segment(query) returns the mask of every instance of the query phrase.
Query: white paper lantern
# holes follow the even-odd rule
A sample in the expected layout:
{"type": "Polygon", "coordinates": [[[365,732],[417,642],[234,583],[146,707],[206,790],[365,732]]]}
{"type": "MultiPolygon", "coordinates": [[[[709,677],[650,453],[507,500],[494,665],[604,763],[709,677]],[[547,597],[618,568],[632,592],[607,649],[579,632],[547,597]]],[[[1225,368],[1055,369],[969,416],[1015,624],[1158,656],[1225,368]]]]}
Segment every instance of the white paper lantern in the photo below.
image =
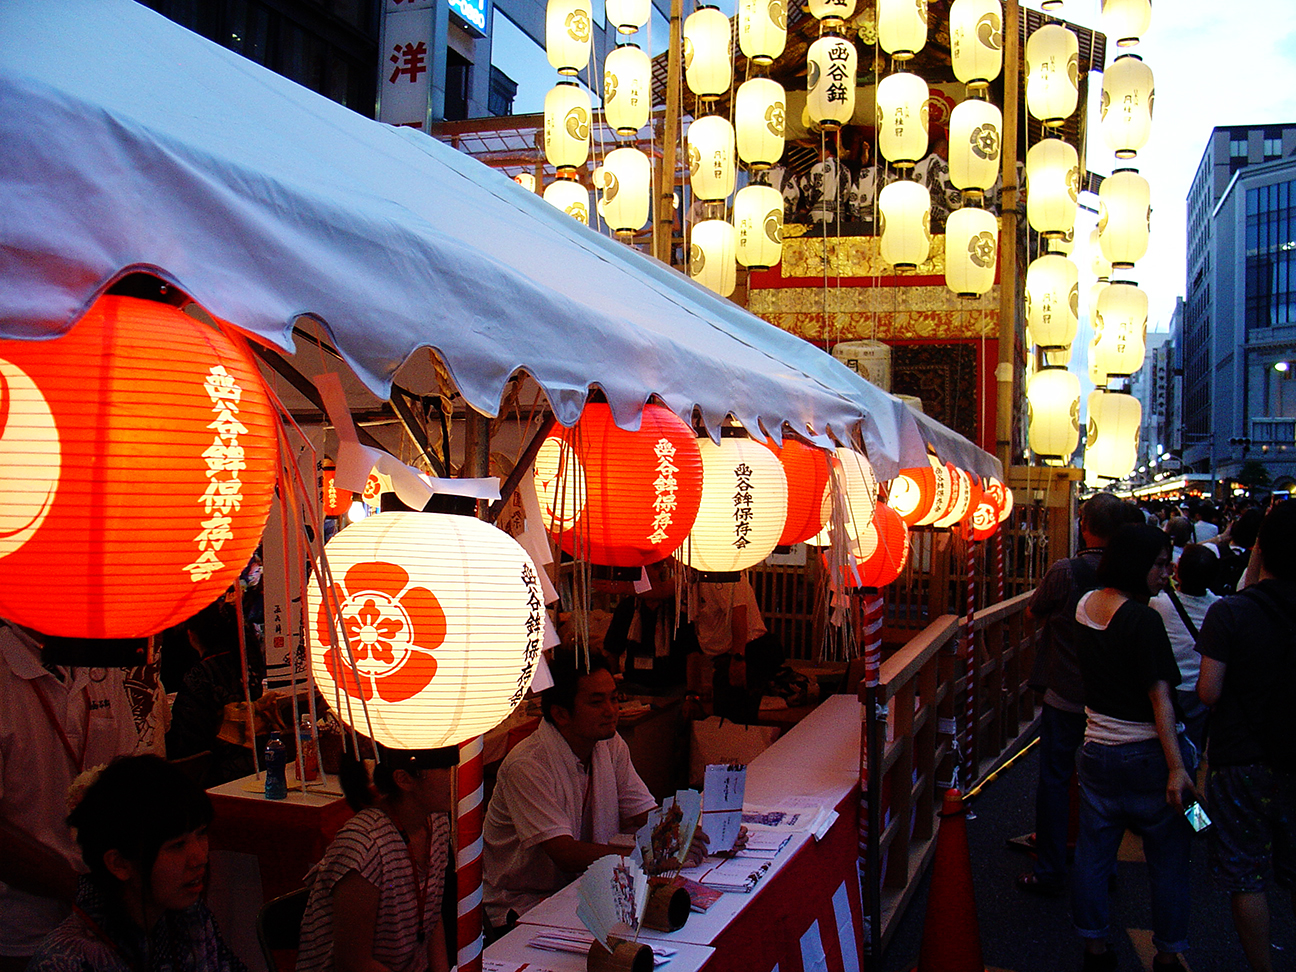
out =
{"type": "Polygon", "coordinates": [[[735,122],[738,156],[754,171],[772,167],[782,157],[785,142],[786,94],[781,84],[768,78],[753,78],[740,85],[736,93],[735,122]]]}
{"type": "Polygon", "coordinates": [[[1033,375],[1028,382],[1026,395],[1028,408],[1028,439],[1031,450],[1039,456],[1067,460],[1079,445],[1079,422],[1080,382],[1078,376],[1062,368],[1045,368],[1033,375]]]}
{"type": "Polygon", "coordinates": [[[1113,269],[1111,263],[1104,257],[1100,242],[1099,228],[1095,227],[1090,231],[1089,248],[1091,273],[1100,281],[1106,281],[1110,279],[1113,269]]]}
{"type": "Polygon", "coordinates": [[[1126,54],[1116,59],[1103,74],[1101,110],[1101,124],[1105,140],[1118,158],[1133,158],[1146,143],[1151,130],[1154,95],[1154,80],[1152,70],[1135,54],[1126,54]]]}
{"type": "Polygon", "coordinates": [[[647,124],[651,106],[651,63],[648,55],[634,44],[617,47],[606,56],[603,79],[603,99],[607,122],[619,136],[633,136],[647,124]]]}
{"type": "Polygon", "coordinates": [[[733,219],[736,233],[736,262],[753,269],[764,269],[776,265],[781,259],[783,215],[783,198],[779,191],[768,185],[751,184],[738,191],[735,198],[733,219]]]}
{"type": "Polygon", "coordinates": [[[987,101],[976,99],[967,99],[956,106],[951,114],[949,132],[949,173],[951,185],[972,195],[981,194],[993,186],[999,174],[1003,127],[1002,114],[999,108],[987,101]]]}
{"type": "Polygon", "coordinates": [[[731,296],[736,285],[736,232],[732,224],[724,220],[712,219],[698,222],[692,227],[689,258],[689,273],[694,280],[724,297],[731,296]]]}
{"type": "Polygon", "coordinates": [[[557,83],[546,95],[544,110],[544,142],[546,159],[561,172],[568,171],[572,172],[585,165],[588,158],[590,139],[590,102],[588,93],[575,82],[566,81],[557,83]]]}
{"type": "Polygon", "coordinates": [[[989,291],[993,285],[997,266],[998,225],[994,215],[985,210],[966,206],[955,211],[948,217],[945,235],[946,285],[961,298],[974,298],[989,291]]]}
{"type": "Polygon", "coordinates": [[[1031,34],[1026,45],[1026,100],[1028,112],[1048,126],[1060,126],[1075,110],[1078,102],[1079,76],[1078,39],[1072,31],[1058,24],[1049,24],[1041,27],[1031,34]]]}
{"type": "Polygon", "coordinates": [[[736,178],[734,158],[735,140],[734,129],[727,119],[717,115],[710,115],[694,120],[686,133],[692,191],[696,198],[706,201],[724,200],[733,192],[736,178]]]}
{"type": "Polygon", "coordinates": [[[1046,137],[1028,150],[1026,161],[1027,187],[1027,217],[1031,228],[1049,237],[1064,235],[1075,227],[1080,181],[1079,161],[1076,149],[1062,139],[1046,137]]]}
{"type": "Polygon", "coordinates": [[[954,499],[943,516],[936,519],[931,525],[936,529],[948,529],[963,520],[967,515],[970,509],[973,496],[971,477],[966,471],[958,467],[954,467],[953,481],[954,499]]]}
{"type": "Polygon", "coordinates": [[[1062,348],[1056,348],[1042,349],[1042,356],[1045,365],[1049,367],[1065,368],[1069,366],[1072,360],[1073,354],[1073,346],[1069,345],[1062,348]]]}
{"type": "Polygon", "coordinates": [[[546,16],[546,51],[549,62],[560,74],[575,75],[588,65],[592,30],[592,22],[590,0],[548,0],[546,16]]]}
{"type": "Polygon", "coordinates": [[[1147,181],[1133,169],[1119,169],[1102,182],[1099,192],[1099,215],[1098,228],[1100,249],[1104,258],[1109,261],[1114,269],[1129,269],[1146,254],[1150,228],[1150,187],[1147,181]]]}
{"type": "Polygon", "coordinates": [[[1123,282],[1113,282],[1104,288],[1098,299],[1093,321],[1094,335],[1091,352],[1095,367],[1107,376],[1131,376],[1142,366],[1144,357],[1149,305],[1147,294],[1135,285],[1123,282]]]}
{"type": "Polygon", "coordinates": [[[537,185],[535,174],[528,172],[523,172],[513,177],[513,181],[520,185],[528,191],[534,193],[537,185]]]}
{"type": "Polygon", "coordinates": [[[685,75],[686,84],[692,92],[704,101],[712,101],[729,92],[732,75],[732,43],[730,21],[717,7],[705,6],[699,8],[685,20],[683,28],[685,75]]]}
{"type": "Polygon", "coordinates": [[[602,187],[602,214],[610,229],[618,235],[629,236],[639,231],[649,219],[651,184],[651,165],[645,153],[634,147],[623,147],[610,152],[605,159],[602,187]]]}
{"type": "Polygon", "coordinates": [[[1105,280],[1097,280],[1089,288],[1087,298],[1087,302],[1085,306],[1087,315],[1092,319],[1097,310],[1099,299],[1103,290],[1109,285],[1109,281],[1105,280]]]}
{"type": "Polygon", "coordinates": [[[1003,53],[1003,14],[1001,0],[955,0],[950,8],[951,61],[956,78],[973,90],[985,88],[997,77],[1002,69],[1003,53]]]}
{"type": "Polygon", "coordinates": [[[883,259],[897,268],[912,270],[929,258],[931,239],[930,224],[931,206],[930,193],[926,186],[912,181],[901,180],[886,185],[878,196],[880,252],[883,259]]]}
{"type": "Polygon", "coordinates": [[[1034,342],[1044,348],[1068,348],[1078,331],[1079,300],[1079,269],[1072,261],[1061,255],[1049,254],[1032,261],[1027,270],[1025,296],[1027,324],[1034,342]]]}
{"type": "Polygon", "coordinates": [[[701,505],[691,533],[674,555],[688,566],[707,573],[724,573],[741,571],[765,559],[777,544],[787,518],[788,486],[782,463],[773,451],[747,438],[724,436],[718,446],[708,438],[699,439],[703,470],[701,505]]]}
{"type": "Polygon", "coordinates": [[[738,7],[739,46],[742,53],[756,64],[769,64],[779,57],[785,48],[787,18],[785,0],[739,0],[738,7]]]}
{"type": "Polygon", "coordinates": [[[586,225],[589,225],[589,191],[576,180],[556,180],[546,188],[543,195],[546,201],[586,225]]]}
{"type": "Polygon", "coordinates": [[[648,22],[651,10],[650,0],[606,0],[605,7],[607,20],[622,34],[632,34],[648,22]]]}
{"type": "Polygon", "coordinates": [[[822,509],[825,525],[822,531],[806,542],[813,546],[830,546],[831,540],[833,491],[841,495],[844,506],[847,541],[853,546],[857,543],[863,530],[872,523],[878,502],[879,484],[875,471],[866,456],[853,449],[837,448],[834,453],[829,484],[824,496],[822,509]]]}
{"type": "Polygon", "coordinates": [[[1135,46],[1151,24],[1151,0],[1102,0],[1101,5],[1103,29],[1109,38],[1113,38],[1118,46],[1123,47],[1135,46]]]}
{"type": "Polygon", "coordinates": [[[433,513],[387,512],[373,515],[340,531],[326,545],[340,627],[350,645],[350,652],[335,634],[316,585],[308,586],[308,623],[312,625],[311,668],[320,692],[333,704],[336,715],[358,731],[392,748],[419,749],[454,745],[494,728],[514,709],[528,689],[542,645],[546,618],[538,576],[530,556],[507,534],[476,518],[433,513]]]}
{"type": "Polygon", "coordinates": [[[1098,365],[1098,359],[1091,342],[1088,351],[1086,365],[1087,373],[1090,383],[1099,388],[1105,387],[1108,382],[1108,375],[1098,365]]]}
{"type": "Polygon", "coordinates": [[[808,5],[809,12],[817,19],[829,26],[835,26],[849,19],[854,13],[856,6],[856,0],[809,0],[808,5]]]}
{"type": "Polygon", "coordinates": [[[878,84],[876,104],[878,144],[880,156],[901,168],[911,166],[926,155],[928,146],[928,100],[930,92],[926,81],[913,73],[899,72],[886,77],[878,84]]]}
{"type": "Polygon", "coordinates": [[[1052,237],[1047,239],[1048,252],[1059,254],[1063,256],[1070,257],[1074,249],[1075,243],[1075,230],[1073,225],[1071,230],[1061,236],[1052,237]]]}
{"type": "Polygon", "coordinates": [[[806,110],[812,123],[830,130],[838,128],[849,122],[854,112],[856,89],[858,55],[853,42],[844,38],[830,35],[821,37],[812,44],[807,53],[807,97],[806,110]]]}
{"type": "Polygon", "coordinates": [[[927,0],[877,0],[877,32],[879,46],[898,61],[911,58],[924,47],[927,37],[927,0]]]}
{"type": "Polygon", "coordinates": [[[953,498],[954,480],[947,465],[936,457],[929,455],[928,460],[933,476],[932,487],[932,501],[930,509],[916,520],[915,526],[933,525],[948,509],[953,498]]]}
{"type": "Polygon", "coordinates": [[[1085,470],[1108,479],[1120,479],[1130,475],[1136,463],[1141,423],[1141,405],[1137,399],[1128,394],[1096,390],[1088,396],[1088,422],[1084,464],[1085,470]]]}

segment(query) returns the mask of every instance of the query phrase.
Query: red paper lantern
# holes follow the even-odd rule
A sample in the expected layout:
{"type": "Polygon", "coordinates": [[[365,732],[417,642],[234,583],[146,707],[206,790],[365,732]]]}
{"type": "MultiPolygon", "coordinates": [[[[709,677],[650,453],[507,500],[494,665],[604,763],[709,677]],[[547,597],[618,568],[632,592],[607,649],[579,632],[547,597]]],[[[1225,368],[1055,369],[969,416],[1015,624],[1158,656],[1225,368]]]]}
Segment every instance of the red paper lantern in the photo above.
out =
{"type": "Polygon", "coordinates": [[[974,541],[983,541],[991,537],[998,530],[999,524],[998,514],[999,510],[992,493],[986,490],[981,496],[969,514],[960,524],[960,533],[964,538],[974,541]]]}
{"type": "Polygon", "coordinates": [[[572,429],[557,429],[546,438],[536,457],[533,475],[546,526],[567,553],[600,565],[634,568],[662,560],[683,543],[694,523],[701,499],[702,460],[694,432],[668,408],[652,404],[645,405],[639,430],[631,433],[616,426],[607,403],[590,403],[572,429]]]}
{"type": "Polygon", "coordinates": [[[829,463],[826,451],[794,438],[785,438],[780,448],[766,442],[767,447],[778,456],[783,466],[788,486],[788,509],[786,522],[778,544],[791,545],[808,540],[823,529],[829,507],[824,501],[829,479],[829,463]]]}
{"type": "Polygon", "coordinates": [[[898,475],[888,483],[887,504],[909,526],[918,525],[929,514],[936,499],[937,485],[935,470],[930,466],[902,469],[898,475]]]}
{"type": "Polygon", "coordinates": [[[48,634],[99,639],[145,637],[189,617],[220,595],[236,578],[259,543],[273,495],[276,471],[276,417],[247,347],[169,305],[127,297],[105,296],[63,337],[47,342],[0,340],[0,615],[48,634]]]}
{"type": "Polygon", "coordinates": [[[338,488],[335,483],[335,467],[331,464],[326,464],[322,472],[322,499],[324,516],[340,516],[346,514],[350,508],[353,498],[353,493],[349,490],[338,488]]]}
{"type": "Polygon", "coordinates": [[[856,559],[856,570],[852,573],[848,567],[845,582],[846,587],[880,588],[894,581],[903,570],[909,551],[909,530],[902,518],[885,503],[878,503],[872,521],[861,531],[857,542],[851,551],[856,559]]]}
{"type": "Polygon", "coordinates": [[[998,522],[1002,523],[1011,512],[1014,503],[1012,491],[1001,481],[994,477],[987,477],[984,481],[985,492],[992,497],[996,507],[998,522]]]}
{"type": "Polygon", "coordinates": [[[911,525],[929,526],[946,513],[953,501],[954,485],[950,467],[940,461],[937,457],[929,455],[928,460],[932,478],[933,493],[930,508],[911,525]]]}

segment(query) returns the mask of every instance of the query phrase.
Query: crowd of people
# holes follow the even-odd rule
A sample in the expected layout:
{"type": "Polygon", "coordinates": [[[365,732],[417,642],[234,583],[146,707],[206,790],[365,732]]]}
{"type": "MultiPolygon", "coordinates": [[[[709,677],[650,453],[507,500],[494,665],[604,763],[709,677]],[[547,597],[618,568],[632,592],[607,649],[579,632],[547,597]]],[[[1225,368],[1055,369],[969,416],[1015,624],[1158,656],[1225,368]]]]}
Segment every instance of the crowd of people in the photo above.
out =
{"type": "Polygon", "coordinates": [[[1184,969],[1179,956],[1189,945],[1190,855],[1204,805],[1212,872],[1230,898],[1234,923],[1251,969],[1272,970],[1267,890],[1274,884],[1296,897],[1296,765],[1283,719],[1285,694],[1296,666],[1296,502],[1284,501],[1266,511],[1243,502],[1220,524],[1212,504],[1138,506],[1101,492],[1084,503],[1079,523],[1081,550],[1053,564],[1031,598],[1029,611],[1044,624],[1032,685],[1043,692],[1033,869],[1016,880],[1020,890],[1043,895],[1070,895],[1073,922],[1084,944],[1083,969],[1115,969],[1115,952],[1108,947],[1108,888],[1125,831],[1140,834],[1149,874],[1153,921],[1154,970],[1184,969]],[[1073,776],[1079,793],[1073,867],[1066,866],[1073,776]]]}

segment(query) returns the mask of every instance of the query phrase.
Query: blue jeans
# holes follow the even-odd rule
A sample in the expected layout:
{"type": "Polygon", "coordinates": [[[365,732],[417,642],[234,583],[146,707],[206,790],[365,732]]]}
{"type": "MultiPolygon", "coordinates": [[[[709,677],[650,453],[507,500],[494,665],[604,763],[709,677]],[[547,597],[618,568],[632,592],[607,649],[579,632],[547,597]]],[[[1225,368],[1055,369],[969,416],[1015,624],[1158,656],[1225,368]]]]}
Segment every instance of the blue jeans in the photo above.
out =
{"type": "MultiPolygon", "coordinates": [[[[1166,801],[1167,765],[1158,739],[1113,746],[1085,743],[1077,759],[1081,793],[1079,830],[1072,890],[1072,912],[1077,931],[1085,939],[1108,938],[1108,884],[1126,828],[1142,836],[1151,889],[1154,947],[1163,952],[1180,952],[1186,949],[1190,916],[1189,857],[1192,830],[1182,814],[1166,801]]],[[[1195,755],[1181,736],[1180,745],[1190,775],[1195,771],[1195,755]]]]}
{"type": "Polygon", "coordinates": [[[1070,713],[1044,702],[1042,709],[1040,735],[1040,765],[1036,799],[1036,854],[1035,873],[1042,882],[1062,886],[1066,878],[1066,858],[1070,813],[1070,781],[1076,769],[1076,754],[1083,741],[1086,719],[1084,713],[1070,713]]]}

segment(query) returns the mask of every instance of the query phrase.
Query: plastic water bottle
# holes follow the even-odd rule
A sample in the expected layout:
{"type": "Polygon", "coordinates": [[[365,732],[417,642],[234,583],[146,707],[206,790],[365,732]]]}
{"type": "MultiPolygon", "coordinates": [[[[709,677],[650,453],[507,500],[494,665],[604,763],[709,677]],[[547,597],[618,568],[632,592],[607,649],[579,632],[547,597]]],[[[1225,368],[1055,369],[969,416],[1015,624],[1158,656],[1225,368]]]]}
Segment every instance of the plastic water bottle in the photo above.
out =
{"type": "Polygon", "coordinates": [[[319,775],[318,755],[312,729],[312,723],[308,715],[303,714],[300,720],[298,741],[303,782],[316,781],[319,775]]]}
{"type": "Polygon", "coordinates": [[[286,767],[286,749],[279,732],[271,732],[265,751],[265,771],[264,798],[274,800],[281,800],[287,798],[286,767]]]}

